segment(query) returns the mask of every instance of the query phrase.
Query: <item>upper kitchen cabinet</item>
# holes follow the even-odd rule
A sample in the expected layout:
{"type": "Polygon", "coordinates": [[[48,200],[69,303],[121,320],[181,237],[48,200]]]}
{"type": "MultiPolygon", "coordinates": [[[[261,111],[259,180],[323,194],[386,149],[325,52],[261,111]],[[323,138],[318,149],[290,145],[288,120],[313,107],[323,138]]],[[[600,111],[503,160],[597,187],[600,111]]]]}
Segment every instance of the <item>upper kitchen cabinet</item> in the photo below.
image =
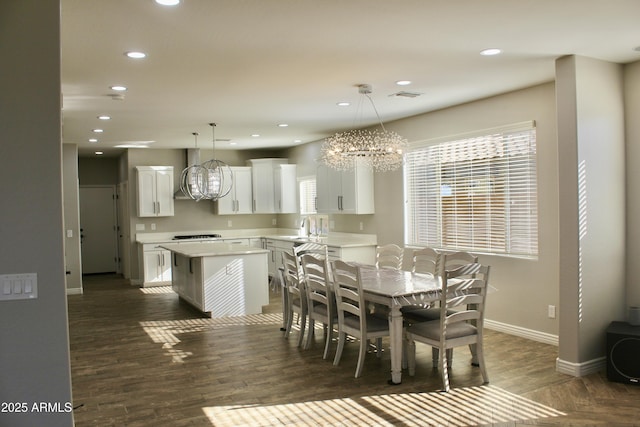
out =
{"type": "Polygon", "coordinates": [[[318,166],[316,179],[317,213],[354,214],[374,214],[374,179],[372,169],[358,163],[353,170],[339,171],[323,165],[318,166]]]}
{"type": "Polygon", "coordinates": [[[139,217],[174,216],[173,181],[173,166],[137,166],[137,212],[139,217]]]}
{"type": "Polygon", "coordinates": [[[278,166],[288,164],[288,160],[283,158],[265,158],[247,160],[247,164],[251,166],[252,170],[253,212],[258,214],[263,213],[281,213],[296,212],[298,207],[294,207],[292,211],[280,211],[284,203],[291,204],[285,197],[291,194],[284,194],[293,191],[293,197],[296,198],[295,168],[292,183],[290,177],[290,169],[284,170],[278,166]],[[280,189],[276,190],[276,180],[280,189]],[[276,193],[280,198],[276,200],[276,193]],[[276,173],[277,168],[281,171],[276,173]]]}
{"type": "Polygon", "coordinates": [[[231,167],[233,178],[233,184],[229,194],[219,199],[215,203],[215,213],[220,215],[237,214],[250,214],[253,212],[252,171],[251,167],[235,167],[231,167]]]}
{"type": "Polygon", "coordinates": [[[276,208],[276,213],[297,213],[298,209],[297,196],[297,169],[295,164],[281,164],[275,167],[274,174],[275,210],[276,208]]]}

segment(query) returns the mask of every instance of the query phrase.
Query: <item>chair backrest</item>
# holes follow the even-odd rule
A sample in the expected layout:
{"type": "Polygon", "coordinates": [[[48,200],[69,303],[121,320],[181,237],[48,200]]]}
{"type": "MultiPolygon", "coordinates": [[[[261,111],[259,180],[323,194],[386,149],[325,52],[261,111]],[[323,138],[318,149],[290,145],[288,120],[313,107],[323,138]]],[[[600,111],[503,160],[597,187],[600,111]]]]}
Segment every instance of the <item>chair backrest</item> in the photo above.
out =
{"type": "Polygon", "coordinates": [[[327,258],[328,253],[328,249],[327,245],[322,244],[313,242],[308,242],[295,246],[294,246],[293,250],[295,255],[299,258],[303,255],[309,253],[322,255],[327,258]]]}
{"type": "Polygon", "coordinates": [[[344,324],[345,313],[349,313],[350,316],[357,316],[360,320],[360,330],[366,330],[366,305],[360,279],[360,273],[359,268],[340,260],[337,260],[332,263],[333,279],[333,287],[336,300],[338,317],[340,324],[344,324]]]}
{"type": "Polygon", "coordinates": [[[304,280],[308,303],[309,312],[315,312],[317,307],[324,306],[321,310],[329,316],[333,317],[334,304],[332,303],[333,299],[333,294],[328,286],[330,282],[328,262],[328,258],[314,254],[308,253],[301,256],[301,261],[304,274],[304,280]]]}
{"type": "Polygon", "coordinates": [[[426,246],[425,248],[414,250],[413,255],[412,272],[417,273],[429,273],[435,276],[438,272],[440,265],[440,253],[434,249],[426,246]]]}
{"type": "Polygon", "coordinates": [[[398,270],[402,269],[403,261],[404,249],[398,245],[392,244],[386,244],[388,245],[376,246],[376,268],[390,268],[398,270]]]}
{"type": "Polygon", "coordinates": [[[444,272],[455,269],[463,265],[470,264],[478,262],[478,257],[472,253],[463,251],[457,251],[459,252],[445,253],[441,254],[440,259],[440,265],[438,269],[440,275],[444,278],[444,272]]]}
{"type": "Polygon", "coordinates": [[[443,339],[446,339],[446,328],[458,322],[476,321],[476,327],[481,329],[483,325],[486,299],[490,267],[475,263],[461,265],[454,269],[445,271],[443,278],[443,287],[440,301],[441,307],[441,330],[445,332],[443,339]]]}
{"type": "Polygon", "coordinates": [[[283,275],[284,285],[288,293],[301,296],[305,293],[303,281],[300,280],[300,268],[297,257],[292,252],[282,251],[283,265],[283,275]]]}

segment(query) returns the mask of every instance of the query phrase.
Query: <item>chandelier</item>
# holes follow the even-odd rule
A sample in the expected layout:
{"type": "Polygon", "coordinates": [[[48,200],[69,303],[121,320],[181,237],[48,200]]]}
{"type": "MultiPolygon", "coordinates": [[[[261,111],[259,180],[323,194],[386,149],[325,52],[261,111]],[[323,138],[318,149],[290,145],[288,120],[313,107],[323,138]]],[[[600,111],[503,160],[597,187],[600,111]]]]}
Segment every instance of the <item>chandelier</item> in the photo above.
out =
{"type": "MultiPolygon", "coordinates": [[[[201,164],[194,164],[186,168],[182,171],[180,185],[181,191],[188,197],[197,201],[204,200],[217,200],[227,195],[231,190],[233,182],[233,174],[231,168],[225,163],[220,160],[215,159],[215,123],[208,123],[212,127],[213,141],[213,159],[207,161],[201,164]]],[[[198,133],[193,133],[196,139],[196,149],[197,147],[197,137],[198,133]]]]}
{"type": "Polygon", "coordinates": [[[403,155],[408,144],[406,140],[395,132],[386,130],[370,95],[372,88],[367,84],[358,85],[359,93],[369,99],[378,119],[381,129],[357,129],[338,133],[325,139],[321,149],[321,161],[328,166],[338,170],[346,170],[353,169],[357,163],[367,166],[377,171],[391,171],[399,168],[403,163],[403,155]]]}

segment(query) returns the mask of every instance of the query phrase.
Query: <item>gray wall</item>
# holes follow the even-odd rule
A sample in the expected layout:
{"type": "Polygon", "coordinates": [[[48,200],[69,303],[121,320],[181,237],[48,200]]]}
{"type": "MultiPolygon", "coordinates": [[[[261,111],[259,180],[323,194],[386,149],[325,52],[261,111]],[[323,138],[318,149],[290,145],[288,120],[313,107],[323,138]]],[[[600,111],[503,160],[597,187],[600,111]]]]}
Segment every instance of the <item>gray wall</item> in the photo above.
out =
{"type": "Polygon", "coordinates": [[[640,306],[640,166],[640,120],[637,120],[640,116],[640,61],[625,67],[624,72],[625,98],[626,160],[626,262],[626,274],[627,306],[640,306]]]}
{"type": "MultiPolygon", "coordinates": [[[[59,403],[63,406],[71,401],[71,387],[64,265],[60,75],[60,4],[58,0],[4,0],[0,4],[0,56],[4,62],[0,70],[0,179],[2,191],[2,208],[0,212],[0,274],[37,273],[38,299],[14,301],[0,301],[0,389],[0,402],[25,402],[30,407],[35,402],[59,403]]],[[[73,426],[72,412],[30,412],[0,415],[0,424],[4,426],[73,426]]]]}
{"type": "Polygon", "coordinates": [[[613,320],[620,320],[624,317],[625,293],[625,163],[623,66],[578,56],[569,56],[557,60],[558,128],[560,173],[559,184],[561,197],[559,207],[560,229],[559,243],[560,251],[560,299],[563,311],[561,317],[559,365],[565,364],[567,369],[594,361],[604,356],[606,326],[613,320]]]}
{"type": "Polygon", "coordinates": [[[63,144],[63,183],[64,205],[64,229],[65,251],[66,286],[68,293],[82,293],[81,249],[80,238],[79,199],[78,174],[78,153],[77,146],[73,144],[63,144]]]}

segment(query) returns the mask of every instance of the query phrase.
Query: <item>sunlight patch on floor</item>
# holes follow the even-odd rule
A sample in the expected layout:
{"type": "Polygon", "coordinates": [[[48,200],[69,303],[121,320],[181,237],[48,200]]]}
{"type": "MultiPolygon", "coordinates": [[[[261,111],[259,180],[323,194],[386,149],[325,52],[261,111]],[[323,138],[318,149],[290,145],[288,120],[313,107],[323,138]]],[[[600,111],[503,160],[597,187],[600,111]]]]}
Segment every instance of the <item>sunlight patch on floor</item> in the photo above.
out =
{"type": "Polygon", "coordinates": [[[274,405],[239,405],[208,407],[203,408],[204,413],[215,427],[296,425],[295,426],[353,426],[365,425],[388,426],[469,426],[530,420],[553,417],[564,416],[564,413],[493,386],[479,386],[453,389],[448,393],[437,392],[421,393],[393,394],[274,405]]]}
{"type": "Polygon", "coordinates": [[[204,318],[177,320],[155,321],[146,321],[140,322],[141,326],[154,343],[161,344],[162,348],[166,350],[165,354],[171,358],[174,363],[183,363],[186,358],[193,354],[190,352],[185,352],[175,348],[176,345],[180,343],[179,335],[188,333],[203,332],[210,330],[221,329],[233,326],[266,325],[282,325],[282,314],[278,313],[273,313],[269,314],[261,314],[219,318],[204,318]]]}
{"type": "Polygon", "coordinates": [[[141,286],[140,291],[145,294],[169,294],[174,293],[174,292],[171,286],[155,286],[153,287],[142,287],[141,286]]]}

